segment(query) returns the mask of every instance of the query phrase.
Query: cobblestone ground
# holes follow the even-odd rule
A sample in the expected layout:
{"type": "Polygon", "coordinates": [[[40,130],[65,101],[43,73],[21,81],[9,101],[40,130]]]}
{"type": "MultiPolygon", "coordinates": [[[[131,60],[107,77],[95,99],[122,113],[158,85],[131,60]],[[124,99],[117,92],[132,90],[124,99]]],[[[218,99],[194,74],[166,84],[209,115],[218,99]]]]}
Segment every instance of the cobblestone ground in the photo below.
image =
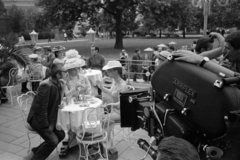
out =
{"type": "MultiPolygon", "coordinates": [[[[19,107],[17,103],[16,96],[13,101],[14,103],[12,106],[9,100],[7,103],[5,103],[0,105],[0,160],[22,160],[27,153],[28,149],[28,144],[27,131],[24,126],[23,120],[20,113],[19,107]]],[[[150,138],[147,136],[147,132],[143,130],[139,130],[130,133],[130,141],[127,139],[122,138],[122,130],[118,124],[114,127],[115,140],[114,144],[118,153],[119,160],[137,160],[145,155],[145,151],[139,148],[136,141],[140,138],[146,139],[148,142],[150,138]],[[132,147],[129,145],[131,140],[132,147]]],[[[61,159],[78,160],[79,150],[77,145],[69,150],[68,155],[61,159]]],[[[40,137],[35,134],[30,134],[32,147],[39,145],[40,141],[40,137]]],[[[50,156],[47,160],[60,160],[56,149],[50,156]]],[[[152,160],[149,156],[145,160],[152,160]]],[[[128,129],[125,129],[125,133],[129,131],[128,129]]]]}

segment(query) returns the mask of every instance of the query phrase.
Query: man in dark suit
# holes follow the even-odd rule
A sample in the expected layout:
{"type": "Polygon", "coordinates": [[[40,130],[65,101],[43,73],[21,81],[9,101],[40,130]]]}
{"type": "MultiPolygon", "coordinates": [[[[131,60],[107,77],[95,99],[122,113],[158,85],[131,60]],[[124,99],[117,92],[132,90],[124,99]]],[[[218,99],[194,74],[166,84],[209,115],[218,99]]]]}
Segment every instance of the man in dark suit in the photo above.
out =
{"type": "Polygon", "coordinates": [[[53,64],[51,67],[51,77],[45,80],[41,83],[33,100],[31,108],[28,116],[27,121],[30,125],[45,141],[37,147],[32,149],[32,153],[29,153],[25,158],[25,160],[29,159],[34,160],[45,160],[52,152],[63,139],[64,139],[65,135],[64,131],[56,130],[56,125],[58,112],[58,108],[60,104],[64,86],[61,79],[66,75],[61,64],[53,64]]]}
{"type": "Polygon", "coordinates": [[[133,81],[136,82],[137,78],[137,74],[138,76],[141,71],[141,65],[139,65],[143,62],[141,61],[142,59],[141,55],[141,51],[140,49],[136,49],[134,54],[132,58],[133,62],[132,60],[132,67],[133,77],[133,81]]]}

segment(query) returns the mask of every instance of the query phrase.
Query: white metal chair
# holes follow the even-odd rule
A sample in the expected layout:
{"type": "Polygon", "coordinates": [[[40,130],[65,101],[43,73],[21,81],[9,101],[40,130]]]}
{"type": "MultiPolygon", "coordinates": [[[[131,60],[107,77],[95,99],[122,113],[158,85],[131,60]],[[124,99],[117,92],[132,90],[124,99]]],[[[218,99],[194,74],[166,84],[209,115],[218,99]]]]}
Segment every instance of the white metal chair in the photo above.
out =
{"type": "Polygon", "coordinates": [[[99,107],[97,108],[89,108],[85,109],[82,116],[82,120],[83,124],[82,127],[82,131],[81,133],[77,133],[76,139],[79,146],[79,160],[80,160],[82,156],[84,159],[88,160],[90,156],[94,154],[98,154],[104,159],[103,155],[101,153],[101,144],[106,143],[105,150],[106,157],[108,160],[108,151],[107,147],[108,141],[108,135],[110,119],[108,114],[104,114],[104,107],[99,107]],[[97,144],[98,148],[98,150],[94,153],[90,154],[88,150],[88,146],[93,144],[97,144]],[[85,152],[85,156],[82,155],[81,150],[82,144],[85,152]]]}
{"type": "MultiPolygon", "coordinates": [[[[11,105],[13,105],[13,98],[17,97],[18,95],[18,90],[19,88],[16,89],[17,86],[18,88],[16,77],[18,73],[18,68],[11,68],[9,72],[9,77],[8,82],[6,86],[1,87],[2,89],[6,88],[9,93],[10,98],[11,102],[11,105]],[[13,95],[13,91],[15,91],[15,95],[13,95]]],[[[4,99],[3,97],[2,99],[4,99]]]]}
{"type": "MultiPolygon", "coordinates": [[[[30,92],[25,93],[20,96],[17,97],[17,100],[18,104],[21,114],[22,118],[24,122],[25,127],[27,130],[27,135],[29,142],[29,144],[28,153],[31,147],[31,143],[30,136],[28,135],[33,134],[38,134],[38,133],[34,131],[34,130],[27,122],[27,116],[29,112],[32,102],[33,98],[35,95],[36,94],[32,91],[28,91],[30,92]]],[[[40,138],[40,143],[41,141],[41,136],[40,138]]]]}

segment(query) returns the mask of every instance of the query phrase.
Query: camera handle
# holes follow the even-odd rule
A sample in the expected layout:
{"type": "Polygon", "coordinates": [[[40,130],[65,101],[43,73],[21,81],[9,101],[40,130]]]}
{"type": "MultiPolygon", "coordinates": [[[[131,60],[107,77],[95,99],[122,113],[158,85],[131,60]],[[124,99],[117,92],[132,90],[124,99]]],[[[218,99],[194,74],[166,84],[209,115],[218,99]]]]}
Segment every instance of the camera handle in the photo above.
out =
{"type": "MultiPolygon", "coordinates": [[[[158,121],[161,128],[162,134],[164,138],[165,136],[164,131],[163,124],[158,116],[156,112],[155,106],[156,107],[155,99],[152,107],[151,105],[151,110],[152,110],[157,120],[158,121]]],[[[154,90],[153,92],[153,98],[155,98],[155,94],[156,94],[154,90]]]]}

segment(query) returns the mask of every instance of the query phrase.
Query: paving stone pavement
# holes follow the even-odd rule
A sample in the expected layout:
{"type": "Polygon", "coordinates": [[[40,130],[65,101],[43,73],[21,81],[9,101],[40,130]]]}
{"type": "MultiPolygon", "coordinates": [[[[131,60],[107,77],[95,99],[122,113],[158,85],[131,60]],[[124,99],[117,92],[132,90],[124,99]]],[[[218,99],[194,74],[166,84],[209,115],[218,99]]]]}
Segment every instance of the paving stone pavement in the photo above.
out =
{"type": "MultiPolygon", "coordinates": [[[[20,113],[19,107],[17,103],[16,96],[14,99],[14,105],[11,105],[10,100],[6,103],[0,105],[0,160],[22,160],[27,153],[28,149],[28,144],[27,131],[24,126],[23,120],[20,113]]],[[[114,129],[115,139],[114,145],[115,145],[117,152],[118,150],[119,160],[139,160],[145,155],[145,151],[138,147],[137,140],[140,138],[146,139],[148,142],[150,139],[148,136],[146,131],[140,129],[134,132],[131,132],[126,127],[125,132],[130,132],[130,141],[127,139],[122,138],[122,132],[120,125],[116,125],[114,129]],[[129,145],[131,140],[132,145],[133,146],[129,145]]],[[[79,150],[77,145],[69,150],[68,155],[60,159],[63,160],[78,160],[79,150]]],[[[40,141],[40,137],[36,134],[30,134],[31,139],[32,147],[39,145],[40,141]]],[[[59,156],[55,149],[52,154],[48,158],[48,160],[60,160],[59,156]]],[[[152,160],[148,155],[145,160],[152,160]]]]}

